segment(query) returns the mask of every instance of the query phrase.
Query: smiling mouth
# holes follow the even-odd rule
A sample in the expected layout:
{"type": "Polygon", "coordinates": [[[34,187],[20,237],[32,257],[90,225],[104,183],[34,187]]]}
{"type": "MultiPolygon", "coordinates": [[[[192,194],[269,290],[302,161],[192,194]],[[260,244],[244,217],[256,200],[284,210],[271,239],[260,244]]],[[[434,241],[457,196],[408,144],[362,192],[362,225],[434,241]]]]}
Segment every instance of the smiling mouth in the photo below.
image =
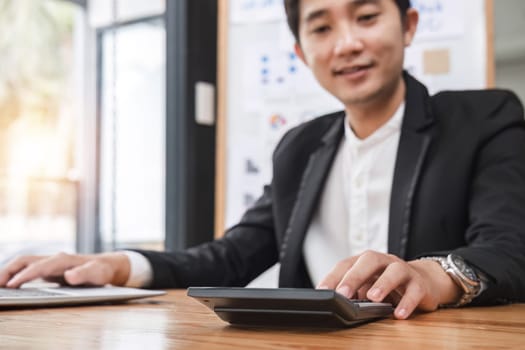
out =
{"type": "Polygon", "coordinates": [[[355,74],[368,69],[372,67],[373,65],[371,62],[370,64],[362,65],[358,65],[350,67],[346,67],[341,69],[338,69],[334,70],[334,75],[350,75],[355,74]]]}

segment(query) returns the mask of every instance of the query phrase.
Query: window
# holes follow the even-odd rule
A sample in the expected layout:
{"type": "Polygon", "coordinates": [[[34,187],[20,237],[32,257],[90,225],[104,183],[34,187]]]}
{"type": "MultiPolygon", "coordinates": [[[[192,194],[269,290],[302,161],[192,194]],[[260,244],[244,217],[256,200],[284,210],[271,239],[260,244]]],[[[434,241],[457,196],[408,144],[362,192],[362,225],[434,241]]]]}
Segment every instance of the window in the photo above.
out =
{"type": "Polygon", "coordinates": [[[103,251],[122,247],[134,247],[162,249],[164,245],[165,229],[165,92],[166,59],[165,28],[163,17],[158,16],[134,20],[106,28],[100,29],[98,39],[100,63],[99,71],[100,141],[100,237],[103,251]]]}
{"type": "Polygon", "coordinates": [[[79,69],[75,63],[79,50],[77,23],[82,20],[83,12],[80,7],[68,2],[53,0],[21,1],[12,0],[0,0],[0,50],[2,57],[0,69],[0,263],[15,253],[45,253],[59,251],[74,251],[77,220],[78,180],[76,176],[76,156],[75,137],[79,117],[76,113],[79,69]]]}

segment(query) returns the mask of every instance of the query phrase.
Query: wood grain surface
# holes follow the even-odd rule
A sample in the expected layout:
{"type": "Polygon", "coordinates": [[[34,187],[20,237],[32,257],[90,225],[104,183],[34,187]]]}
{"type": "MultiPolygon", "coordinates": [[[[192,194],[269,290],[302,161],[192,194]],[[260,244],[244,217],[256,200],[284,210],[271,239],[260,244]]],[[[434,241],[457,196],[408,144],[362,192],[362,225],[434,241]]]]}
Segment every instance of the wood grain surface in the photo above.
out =
{"type": "Polygon", "coordinates": [[[296,328],[278,329],[233,327],[222,321],[211,311],[196,301],[186,296],[186,290],[171,290],[164,296],[113,305],[104,305],[16,310],[0,310],[0,349],[191,349],[371,349],[525,349],[525,304],[477,308],[445,309],[432,313],[417,315],[406,321],[387,319],[349,329],[327,330],[296,328]]]}

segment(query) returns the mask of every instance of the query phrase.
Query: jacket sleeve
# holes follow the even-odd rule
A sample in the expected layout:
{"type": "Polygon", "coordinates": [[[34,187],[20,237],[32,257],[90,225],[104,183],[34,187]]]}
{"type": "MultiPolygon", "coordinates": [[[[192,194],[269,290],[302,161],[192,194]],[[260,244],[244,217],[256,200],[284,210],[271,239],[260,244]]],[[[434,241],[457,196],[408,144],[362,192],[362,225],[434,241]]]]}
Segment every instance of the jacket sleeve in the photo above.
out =
{"type": "Polygon", "coordinates": [[[266,186],[263,194],[254,205],[243,216],[240,222],[227,231],[223,238],[188,249],[171,252],[160,252],[137,250],[149,260],[153,269],[153,279],[150,288],[185,288],[189,286],[244,286],[260,274],[277,262],[278,256],[273,223],[271,186],[266,186]]]}
{"type": "Polygon", "coordinates": [[[470,191],[469,219],[470,223],[465,236],[467,246],[454,250],[489,277],[488,288],[475,300],[475,304],[483,304],[521,301],[525,301],[525,125],[522,106],[517,98],[512,94],[499,91],[500,103],[494,104],[495,108],[488,114],[488,118],[482,121],[480,147],[472,174],[472,181],[470,191]]]}
{"type": "MultiPolygon", "coordinates": [[[[151,288],[185,288],[189,286],[244,286],[273,265],[278,262],[279,254],[275,221],[275,211],[277,206],[274,202],[273,185],[266,185],[262,195],[251,208],[246,211],[239,223],[228,230],[222,238],[189,249],[172,252],[160,252],[136,250],[147,258],[152,265],[153,277],[151,288]]],[[[273,154],[273,160],[281,152],[286,152],[292,135],[298,135],[301,126],[288,130],[278,143],[273,154]]]]}

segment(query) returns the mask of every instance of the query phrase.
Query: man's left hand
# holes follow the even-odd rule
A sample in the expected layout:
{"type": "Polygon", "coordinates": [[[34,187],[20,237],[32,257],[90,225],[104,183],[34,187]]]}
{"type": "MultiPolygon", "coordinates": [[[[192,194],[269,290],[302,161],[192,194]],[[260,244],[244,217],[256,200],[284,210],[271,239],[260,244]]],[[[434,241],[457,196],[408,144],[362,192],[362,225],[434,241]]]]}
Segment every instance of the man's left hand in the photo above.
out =
{"type": "Polygon", "coordinates": [[[437,262],[428,260],[416,260],[407,262],[393,255],[371,251],[367,251],[362,254],[345,259],[339,262],[332,270],[319,284],[317,288],[322,289],[334,289],[339,293],[348,298],[366,298],[376,302],[387,300],[397,305],[393,315],[399,319],[406,319],[417,309],[424,311],[434,311],[442,304],[450,304],[459,300],[461,293],[460,287],[448,275],[437,262]]]}

